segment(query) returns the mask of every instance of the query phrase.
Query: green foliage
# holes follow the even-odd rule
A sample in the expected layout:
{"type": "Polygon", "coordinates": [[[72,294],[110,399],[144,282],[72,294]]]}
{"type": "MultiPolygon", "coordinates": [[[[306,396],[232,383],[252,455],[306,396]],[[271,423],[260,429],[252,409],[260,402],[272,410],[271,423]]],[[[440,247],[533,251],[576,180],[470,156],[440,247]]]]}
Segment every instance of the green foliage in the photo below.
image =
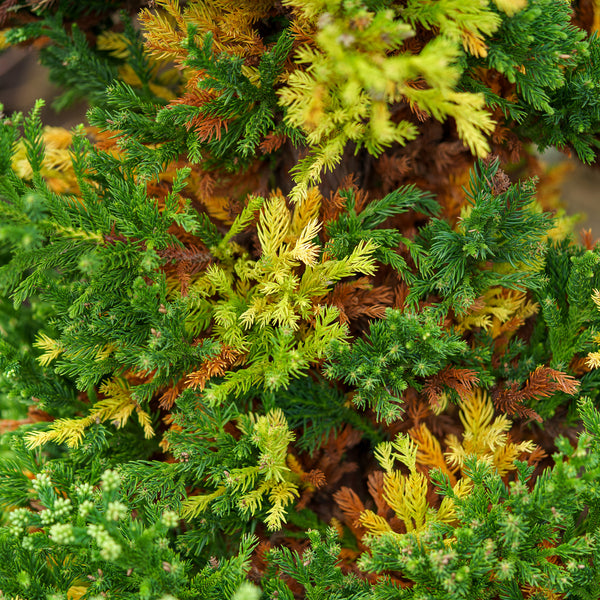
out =
{"type": "Polygon", "coordinates": [[[171,531],[179,527],[179,517],[174,510],[166,510],[147,519],[133,518],[127,499],[120,491],[121,481],[117,471],[105,470],[96,486],[87,481],[63,486],[42,471],[32,482],[33,489],[27,494],[42,506],[40,513],[23,508],[12,511],[0,539],[0,556],[4,557],[1,572],[4,593],[32,598],[48,597],[52,594],[72,595],[78,590],[89,598],[116,594],[123,599],[174,597],[185,599],[232,598],[242,584],[249,565],[248,560],[256,541],[248,537],[241,541],[238,555],[215,565],[207,565],[193,576],[189,573],[189,564],[173,547],[171,531]]]}
{"type": "MultiPolygon", "coordinates": [[[[12,260],[0,268],[0,281],[4,290],[11,291],[16,307],[37,292],[53,306],[51,326],[59,335],[46,343],[49,358],[43,360],[43,365],[56,358],[56,373],[75,378],[79,389],[86,390],[119,366],[157,372],[154,386],[138,386],[139,399],[147,398],[160,384],[169,381],[180,368],[188,369],[212,347],[192,346],[184,325],[184,305],[167,301],[166,277],[155,269],[166,262],[159,253],[180,242],[168,230],[173,223],[192,231],[197,224],[192,213],[181,211],[179,192],[183,189],[189,170],[183,169],[176,175],[172,192],[161,210],[147,195],[145,188],[118,159],[92,153],[88,142],[82,137],[75,137],[73,169],[86,203],[85,207],[74,197],[58,195],[50,190],[40,174],[44,153],[41,125],[38,114],[41,103],[30,117],[24,119],[27,153],[33,172],[31,187],[25,184],[7,166],[2,181],[2,194],[11,201],[1,205],[3,220],[14,224],[5,238],[14,253],[12,260]],[[95,172],[94,184],[85,179],[95,172]],[[63,278],[60,282],[55,278],[58,268],[63,278]],[[178,366],[172,361],[175,354],[179,355],[178,366]],[[163,312],[158,311],[161,306],[169,307],[163,312]]],[[[14,138],[18,120],[1,124],[0,133],[8,146],[14,138]]]]}
{"type": "Polygon", "coordinates": [[[318,531],[310,530],[306,533],[311,546],[301,556],[285,547],[272,550],[269,554],[269,560],[273,574],[267,574],[263,589],[269,599],[280,598],[287,600],[293,600],[294,595],[282,577],[284,575],[292,579],[303,587],[304,597],[308,600],[320,600],[326,598],[337,600],[348,598],[355,600],[365,600],[370,597],[370,588],[369,584],[353,575],[344,575],[337,565],[340,547],[336,540],[337,534],[336,529],[329,529],[323,537],[318,531]]]}
{"type": "Polygon", "coordinates": [[[556,3],[549,0],[534,0],[510,17],[502,20],[502,24],[489,41],[486,58],[469,58],[471,68],[484,65],[503,74],[516,89],[517,98],[508,102],[485,87],[468,71],[463,81],[468,90],[482,91],[489,106],[500,106],[506,115],[515,120],[519,132],[536,141],[541,148],[572,146],[582,160],[589,162],[593,160],[598,143],[591,131],[596,131],[600,123],[599,105],[597,99],[599,49],[597,36],[586,37],[585,32],[568,22],[571,10],[568,3],[556,3]],[[515,43],[516,40],[527,40],[525,44],[515,43]]]}
{"type": "Polygon", "coordinates": [[[395,251],[401,243],[407,246],[414,261],[419,262],[421,248],[402,235],[395,229],[375,229],[390,217],[412,210],[430,215],[436,213],[439,207],[432,197],[411,185],[396,190],[379,200],[372,201],[357,214],[355,203],[355,193],[351,190],[341,191],[340,195],[345,201],[345,211],[336,219],[327,224],[326,230],[330,239],[325,249],[336,258],[347,257],[358,243],[373,240],[378,246],[374,255],[380,262],[390,265],[402,274],[405,279],[412,280],[406,261],[395,251]]]}
{"type": "Polygon", "coordinates": [[[346,397],[338,387],[330,384],[321,377],[316,377],[316,381],[311,377],[306,377],[293,380],[287,388],[276,392],[268,390],[262,394],[261,399],[265,410],[276,406],[282,409],[292,430],[297,430],[302,433],[295,444],[299,450],[313,454],[320,446],[323,440],[334,434],[338,433],[346,424],[351,424],[355,428],[364,432],[365,436],[373,442],[381,441],[381,433],[375,429],[367,420],[362,418],[355,410],[347,406],[346,397]]]}
{"type": "Polygon", "coordinates": [[[459,314],[464,313],[485,290],[497,285],[516,290],[539,288],[542,283],[541,273],[545,248],[545,235],[552,225],[550,215],[540,212],[535,202],[533,181],[510,186],[505,175],[498,171],[499,163],[495,160],[486,164],[479,163],[478,168],[472,172],[467,198],[468,205],[454,230],[445,220],[434,219],[420,231],[416,241],[421,247],[421,257],[418,263],[420,278],[413,282],[408,301],[414,303],[428,293],[441,296],[443,309],[451,308],[459,314]]]}
{"type": "MultiPolygon", "coordinates": [[[[275,120],[280,110],[277,105],[277,98],[274,88],[292,46],[293,39],[287,31],[282,32],[273,47],[262,55],[257,68],[259,81],[253,82],[243,73],[243,59],[222,53],[217,56],[212,47],[212,38],[210,34],[204,37],[202,47],[198,47],[195,41],[196,31],[190,27],[186,47],[189,53],[186,65],[205,73],[199,88],[216,92],[218,96],[195,112],[205,118],[228,120],[227,136],[208,145],[207,151],[220,168],[226,167],[235,168],[239,162],[233,162],[234,157],[243,160],[254,155],[262,138],[269,133],[279,133],[290,136],[299,143],[303,137],[299,131],[281,123],[276,127],[275,120]]],[[[189,107],[182,106],[179,111],[172,108],[158,116],[157,120],[180,125],[190,120],[189,107]]]]}
{"type": "Polygon", "coordinates": [[[165,165],[186,151],[192,163],[201,162],[205,168],[216,168],[235,171],[247,165],[266,133],[288,135],[298,143],[302,142],[302,133],[281,122],[274,86],[291,46],[291,37],[284,31],[270,51],[264,53],[258,66],[258,82],[251,81],[243,72],[243,60],[223,52],[217,54],[213,49],[211,34],[206,35],[201,46],[197,46],[195,28],[190,28],[187,40],[181,44],[187,53],[186,66],[204,73],[198,89],[205,90],[209,100],[199,105],[189,104],[166,104],[153,96],[140,97],[139,91],[124,83],[116,81],[107,89],[105,106],[96,104],[89,113],[90,122],[102,129],[111,130],[117,128],[126,134],[122,146],[131,160],[142,166],[142,171],[154,175],[159,174],[156,165],[165,165]],[[210,134],[199,136],[193,125],[202,120],[213,123],[210,134]],[[221,127],[226,128],[227,135],[221,135],[221,127]]]}
{"type": "Polygon", "coordinates": [[[457,357],[467,352],[467,346],[458,336],[444,329],[434,311],[425,310],[420,313],[387,309],[386,319],[374,322],[370,325],[370,333],[363,339],[359,339],[350,346],[331,343],[327,376],[340,379],[359,388],[352,401],[360,407],[368,406],[376,412],[378,418],[389,422],[400,417],[403,411],[401,403],[402,392],[410,385],[418,389],[422,386],[419,379],[435,374],[457,357]]]}
{"type": "MultiPolygon", "coordinates": [[[[62,87],[65,91],[55,102],[55,108],[64,108],[76,100],[84,98],[93,103],[102,103],[106,95],[106,89],[117,77],[117,62],[90,47],[84,34],[75,23],[69,32],[65,27],[60,14],[47,16],[43,21],[35,21],[22,27],[13,29],[7,34],[7,41],[14,44],[33,38],[48,36],[53,42],[42,50],[39,61],[49,69],[51,80],[62,87]]],[[[131,26],[128,33],[133,34],[131,26]]]]}
{"type": "Polygon", "coordinates": [[[551,353],[551,365],[559,369],[565,369],[576,354],[590,351],[593,347],[593,338],[600,327],[598,311],[592,299],[593,290],[600,286],[600,255],[598,249],[585,251],[566,240],[559,245],[555,244],[550,246],[547,254],[545,270],[547,277],[545,286],[535,294],[539,297],[543,319],[548,330],[543,332],[546,339],[547,348],[551,353]]]}

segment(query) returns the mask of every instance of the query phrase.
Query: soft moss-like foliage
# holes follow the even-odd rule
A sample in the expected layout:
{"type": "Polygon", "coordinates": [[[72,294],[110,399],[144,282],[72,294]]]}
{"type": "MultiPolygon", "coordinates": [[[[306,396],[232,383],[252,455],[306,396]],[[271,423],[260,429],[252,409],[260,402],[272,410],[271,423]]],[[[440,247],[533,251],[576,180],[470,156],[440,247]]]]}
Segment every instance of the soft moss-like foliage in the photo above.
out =
{"type": "Polygon", "coordinates": [[[599,564],[600,375],[600,248],[589,234],[579,244],[548,191],[554,181],[529,149],[532,143],[568,150],[585,162],[595,161],[600,133],[598,39],[587,31],[600,21],[596,4],[530,0],[157,0],[151,4],[0,1],[1,46],[34,44],[53,81],[63,88],[58,107],[82,98],[90,104],[86,123],[71,131],[43,125],[41,100],[26,114],[2,115],[0,124],[0,597],[21,600],[397,599],[597,599],[599,564]]]}

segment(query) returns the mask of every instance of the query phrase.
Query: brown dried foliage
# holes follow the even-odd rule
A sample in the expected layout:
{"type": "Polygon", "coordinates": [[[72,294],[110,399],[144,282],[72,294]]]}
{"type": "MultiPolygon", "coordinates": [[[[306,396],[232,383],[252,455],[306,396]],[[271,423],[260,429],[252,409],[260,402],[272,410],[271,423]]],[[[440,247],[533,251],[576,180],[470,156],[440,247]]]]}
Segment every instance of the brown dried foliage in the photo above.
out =
{"type": "Polygon", "coordinates": [[[530,376],[525,385],[521,389],[517,381],[502,385],[492,393],[494,404],[499,411],[524,418],[529,418],[541,422],[542,418],[532,409],[522,405],[527,401],[536,399],[547,398],[559,390],[572,396],[577,390],[580,384],[574,377],[563,372],[547,367],[539,366],[530,376]]]}
{"type": "Polygon", "coordinates": [[[476,372],[470,369],[458,368],[447,366],[436,374],[428,378],[423,388],[423,392],[432,408],[437,406],[445,387],[449,387],[458,393],[459,397],[464,400],[473,389],[479,381],[476,372]]]}
{"type": "Polygon", "coordinates": [[[264,154],[269,154],[278,150],[279,150],[288,139],[286,135],[280,134],[271,133],[266,135],[263,141],[259,145],[259,150],[264,154]]]}
{"type": "Polygon", "coordinates": [[[335,501],[342,513],[342,521],[350,530],[359,542],[367,531],[359,524],[359,519],[361,514],[366,508],[356,493],[350,488],[344,486],[333,495],[335,501]]]}
{"type": "Polygon", "coordinates": [[[202,391],[205,387],[206,383],[213,377],[222,375],[231,367],[242,363],[244,355],[238,351],[226,345],[223,345],[220,352],[215,357],[206,360],[198,370],[192,372],[187,375],[185,387],[189,387],[202,391]]]}
{"type": "Polygon", "coordinates": [[[191,277],[200,271],[205,269],[213,261],[213,257],[204,245],[192,244],[183,248],[172,245],[158,252],[159,256],[168,261],[163,268],[167,275],[174,274],[180,282],[180,291],[183,296],[186,296],[191,277]]]}
{"type": "MultiPolygon", "coordinates": [[[[213,140],[220,140],[223,128],[227,133],[228,124],[231,120],[208,114],[205,111],[201,110],[198,115],[186,123],[186,129],[196,131],[201,142],[209,142],[213,140]]],[[[206,107],[218,97],[218,93],[214,90],[210,89],[193,89],[182,96],[172,101],[168,106],[184,105],[200,107],[206,107]]]]}
{"type": "Polygon", "coordinates": [[[324,301],[328,304],[338,308],[340,312],[340,318],[343,323],[348,323],[361,317],[376,318],[381,319],[385,317],[386,307],[391,307],[393,303],[393,290],[386,286],[373,286],[368,277],[361,277],[354,281],[338,283],[324,301]]]}

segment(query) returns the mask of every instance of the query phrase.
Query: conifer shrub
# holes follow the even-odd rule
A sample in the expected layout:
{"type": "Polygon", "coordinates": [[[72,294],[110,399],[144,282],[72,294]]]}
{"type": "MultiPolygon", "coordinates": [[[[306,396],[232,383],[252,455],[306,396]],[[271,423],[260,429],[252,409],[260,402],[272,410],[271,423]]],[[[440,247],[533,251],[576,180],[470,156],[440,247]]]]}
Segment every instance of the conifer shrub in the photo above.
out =
{"type": "Polygon", "coordinates": [[[555,148],[594,164],[600,144],[600,7],[591,0],[210,0],[136,2],[5,0],[0,2],[1,47],[32,46],[62,92],[58,109],[80,98],[89,103],[86,123],[71,131],[43,125],[40,99],[28,114],[3,114],[0,123],[0,598],[14,600],[330,600],[598,600],[600,579],[600,249],[589,232],[578,239],[554,192],[561,173],[543,168],[534,149],[555,148]]]}

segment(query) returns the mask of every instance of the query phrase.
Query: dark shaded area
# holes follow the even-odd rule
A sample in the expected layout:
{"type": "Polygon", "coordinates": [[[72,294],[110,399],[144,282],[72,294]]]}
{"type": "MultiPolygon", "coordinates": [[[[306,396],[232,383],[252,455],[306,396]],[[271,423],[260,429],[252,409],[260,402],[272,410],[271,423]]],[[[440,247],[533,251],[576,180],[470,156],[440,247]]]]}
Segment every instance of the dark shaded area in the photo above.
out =
{"type": "Polygon", "coordinates": [[[70,128],[80,123],[87,123],[85,116],[87,106],[84,102],[77,103],[69,108],[58,113],[52,108],[52,101],[59,95],[60,90],[49,81],[47,75],[47,70],[37,63],[37,54],[34,48],[27,48],[13,47],[0,54],[0,101],[4,106],[4,114],[10,114],[15,111],[28,112],[33,106],[36,99],[43,98],[47,101],[42,113],[42,121],[47,125],[70,128]]]}

